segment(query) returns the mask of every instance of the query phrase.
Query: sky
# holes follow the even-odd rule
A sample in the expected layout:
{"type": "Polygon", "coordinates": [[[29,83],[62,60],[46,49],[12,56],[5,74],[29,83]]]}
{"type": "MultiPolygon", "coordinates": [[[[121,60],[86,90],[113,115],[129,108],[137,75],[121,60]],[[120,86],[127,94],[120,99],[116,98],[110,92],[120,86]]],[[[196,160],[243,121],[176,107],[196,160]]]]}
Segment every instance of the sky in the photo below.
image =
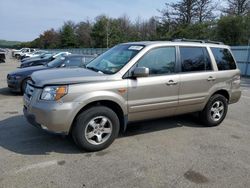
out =
{"type": "Polygon", "coordinates": [[[165,3],[170,0],[0,0],[0,39],[9,40],[26,41],[30,41],[38,37],[44,31],[53,28],[57,29],[61,27],[65,21],[71,20],[75,22],[83,21],[87,19],[94,21],[94,18],[99,15],[104,14],[111,17],[116,18],[125,14],[133,21],[139,16],[144,19],[159,15],[158,9],[162,9],[165,3]]]}

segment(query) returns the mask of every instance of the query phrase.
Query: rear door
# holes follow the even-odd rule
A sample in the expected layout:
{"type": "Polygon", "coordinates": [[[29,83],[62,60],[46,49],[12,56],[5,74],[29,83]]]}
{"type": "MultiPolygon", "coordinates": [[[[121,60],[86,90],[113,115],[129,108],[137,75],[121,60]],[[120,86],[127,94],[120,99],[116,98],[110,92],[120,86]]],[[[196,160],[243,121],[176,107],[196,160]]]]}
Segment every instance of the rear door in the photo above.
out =
{"type": "Polygon", "coordinates": [[[181,114],[182,113],[186,113],[198,111],[204,107],[204,103],[209,95],[209,91],[213,86],[215,82],[216,78],[215,72],[213,71],[213,67],[206,47],[201,47],[179,46],[180,62],[181,60],[180,67],[180,80],[179,101],[179,105],[177,109],[177,113],[181,114]]]}
{"type": "Polygon", "coordinates": [[[149,77],[145,77],[133,79],[128,79],[128,117],[130,121],[140,120],[166,116],[174,114],[178,103],[179,76],[176,73],[176,48],[172,46],[170,47],[164,47],[152,49],[141,58],[134,67],[145,67],[149,68],[150,73],[149,77]]]}

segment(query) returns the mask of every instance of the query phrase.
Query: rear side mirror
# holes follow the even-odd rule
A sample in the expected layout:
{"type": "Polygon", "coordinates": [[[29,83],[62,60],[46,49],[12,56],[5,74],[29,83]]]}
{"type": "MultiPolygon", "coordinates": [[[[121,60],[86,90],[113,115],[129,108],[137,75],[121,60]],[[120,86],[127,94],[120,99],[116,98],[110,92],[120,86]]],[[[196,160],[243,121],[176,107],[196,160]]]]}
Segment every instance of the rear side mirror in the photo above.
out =
{"type": "Polygon", "coordinates": [[[136,78],[139,77],[148,77],[149,75],[149,68],[143,67],[137,67],[133,70],[132,75],[132,77],[136,78]]]}

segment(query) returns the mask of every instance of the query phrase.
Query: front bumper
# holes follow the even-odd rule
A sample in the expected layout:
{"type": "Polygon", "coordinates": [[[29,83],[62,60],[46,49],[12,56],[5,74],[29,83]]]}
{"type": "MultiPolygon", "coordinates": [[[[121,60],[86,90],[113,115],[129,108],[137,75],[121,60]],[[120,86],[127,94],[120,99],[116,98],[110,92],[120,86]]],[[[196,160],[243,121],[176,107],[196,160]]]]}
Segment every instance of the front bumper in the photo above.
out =
{"type": "Polygon", "coordinates": [[[21,92],[21,81],[17,80],[9,79],[7,79],[7,84],[9,89],[14,92],[21,92]]]}
{"type": "Polygon", "coordinates": [[[29,100],[29,99],[25,94],[23,98],[24,106],[23,111],[26,118],[28,122],[34,126],[50,132],[67,135],[70,131],[71,126],[74,118],[74,113],[73,115],[74,109],[74,103],[53,102],[49,102],[37,100],[29,100]]]}

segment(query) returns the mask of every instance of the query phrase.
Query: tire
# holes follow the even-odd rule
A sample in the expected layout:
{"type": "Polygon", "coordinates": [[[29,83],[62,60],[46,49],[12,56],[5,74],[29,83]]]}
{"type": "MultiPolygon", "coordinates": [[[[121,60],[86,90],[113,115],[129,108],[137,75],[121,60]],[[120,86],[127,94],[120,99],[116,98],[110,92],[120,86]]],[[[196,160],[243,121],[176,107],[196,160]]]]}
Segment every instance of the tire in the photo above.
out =
{"type": "Polygon", "coordinates": [[[28,80],[30,80],[30,78],[27,78],[23,80],[21,84],[21,93],[24,94],[27,84],[28,80]]]}
{"type": "Polygon", "coordinates": [[[225,118],[227,113],[228,107],[228,102],[226,98],[222,95],[218,94],[216,94],[211,97],[203,110],[203,111],[200,112],[200,119],[204,126],[211,127],[220,125],[225,118]]]}
{"type": "Polygon", "coordinates": [[[20,60],[21,56],[18,54],[14,56],[16,57],[16,59],[20,60]]]}
{"type": "Polygon", "coordinates": [[[84,111],[77,116],[72,132],[72,136],[74,141],[80,148],[90,152],[103,150],[113,143],[113,142],[118,135],[120,127],[119,119],[117,115],[114,111],[107,107],[103,106],[95,106],[97,107],[92,107],[84,111]],[[89,138],[86,136],[89,135],[89,138]],[[105,124],[103,123],[106,122],[105,124]]]}

